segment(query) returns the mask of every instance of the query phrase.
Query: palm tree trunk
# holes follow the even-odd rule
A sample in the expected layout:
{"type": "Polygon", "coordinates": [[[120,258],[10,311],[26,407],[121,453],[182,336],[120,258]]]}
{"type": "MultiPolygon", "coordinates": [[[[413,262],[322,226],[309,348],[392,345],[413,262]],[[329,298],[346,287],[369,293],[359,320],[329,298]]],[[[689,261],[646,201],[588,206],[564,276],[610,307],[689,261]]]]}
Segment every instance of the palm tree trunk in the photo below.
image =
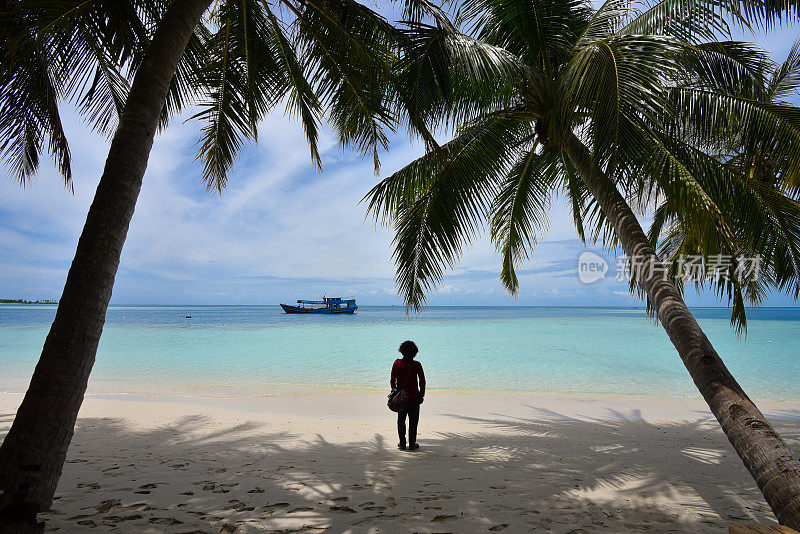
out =
{"type": "Polygon", "coordinates": [[[605,216],[612,224],[626,254],[631,258],[636,257],[642,267],[638,280],[695,383],[729,440],[756,482],[780,523],[800,530],[800,462],[735,380],[692,315],[675,286],[650,267],[660,260],[632,210],[611,180],[594,164],[589,150],[574,136],[570,136],[560,144],[589,190],[599,203],[605,216]]]}
{"type": "Polygon", "coordinates": [[[56,314],[28,389],[14,421],[0,448],[0,520],[31,524],[36,522],[36,513],[50,509],[95,357],[124,243],[140,190],[161,113],[174,72],[189,39],[212,0],[174,0],[165,14],[137,72],[111,145],[103,173],[85,223],[56,314]]]}

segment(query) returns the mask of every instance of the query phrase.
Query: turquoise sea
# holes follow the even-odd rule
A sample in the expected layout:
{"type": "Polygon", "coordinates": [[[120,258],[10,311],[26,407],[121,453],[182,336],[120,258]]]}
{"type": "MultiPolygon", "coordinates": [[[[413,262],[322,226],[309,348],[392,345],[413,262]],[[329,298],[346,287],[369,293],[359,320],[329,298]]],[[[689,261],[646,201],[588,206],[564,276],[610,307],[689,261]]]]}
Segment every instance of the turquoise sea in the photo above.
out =
{"type": "MultiPolygon", "coordinates": [[[[451,390],[673,396],[697,396],[697,392],[663,330],[648,320],[641,308],[480,307],[428,307],[421,316],[406,317],[403,307],[361,307],[354,316],[310,316],[285,314],[276,306],[111,306],[90,384],[90,392],[233,397],[271,395],[282,385],[309,385],[388,389],[388,373],[399,343],[406,339],[416,340],[430,388],[451,390]]],[[[764,400],[800,400],[800,308],[765,308],[750,310],[747,338],[738,338],[729,325],[729,311],[722,308],[702,308],[693,310],[710,339],[751,397],[764,400]]],[[[24,391],[56,309],[54,305],[0,305],[0,391],[24,391]]]]}

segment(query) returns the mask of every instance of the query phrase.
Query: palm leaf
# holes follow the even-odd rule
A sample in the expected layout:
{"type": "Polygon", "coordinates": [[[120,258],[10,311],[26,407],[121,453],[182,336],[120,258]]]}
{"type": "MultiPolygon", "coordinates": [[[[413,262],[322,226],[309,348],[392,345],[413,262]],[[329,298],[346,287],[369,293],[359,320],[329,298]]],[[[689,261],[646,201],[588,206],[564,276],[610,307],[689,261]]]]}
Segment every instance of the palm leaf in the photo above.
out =
{"type": "Polygon", "coordinates": [[[775,71],[768,84],[766,97],[770,100],[777,101],[788,98],[792,96],[796,96],[800,87],[800,37],[794,43],[788,54],[787,59],[775,71]]]}
{"type": "Polygon", "coordinates": [[[393,258],[397,266],[396,282],[408,309],[419,310],[426,300],[427,293],[442,281],[445,268],[454,264],[462,250],[479,229],[487,215],[488,205],[496,190],[497,181],[506,173],[517,149],[532,133],[530,125],[511,112],[493,114],[468,126],[458,137],[443,146],[441,151],[427,154],[384,180],[364,197],[368,202],[368,210],[378,218],[392,224],[396,230],[393,258]]]}
{"type": "Polygon", "coordinates": [[[202,130],[198,155],[204,165],[203,178],[208,188],[221,192],[227,184],[227,177],[236,157],[244,144],[257,140],[257,121],[272,109],[282,96],[283,73],[276,58],[272,26],[261,4],[254,2],[221,3],[215,15],[218,31],[206,41],[208,61],[200,77],[201,88],[207,88],[208,98],[200,104],[201,110],[192,117],[206,123],[202,130]]]}
{"type": "Polygon", "coordinates": [[[453,128],[457,125],[466,123],[480,115],[508,107],[514,94],[514,86],[519,84],[524,77],[525,68],[521,61],[504,50],[487,44],[457,32],[451,25],[442,24],[430,25],[423,23],[412,23],[405,29],[403,43],[403,58],[396,65],[398,73],[394,85],[407,113],[425,124],[453,128]]]}
{"type": "Polygon", "coordinates": [[[393,129],[396,119],[389,101],[391,76],[389,66],[394,60],[393,50],[396,45],[394,30],[384,19],[365,7],[352,0],[320,0],[295,4],[290,0],[281,0],[297,19],[297,34],[306,56],[310,83],[328,109],[328,117],[342,144],[372,155],[376,173],[380,167],[379,150],[388,150],[389,143],[385,131],[393,129]]]}
{"type": "Polygon", "coordinates": [[[491,237],[501,255],[502,267],[500,278],[504,287],[513,295],[518,294],[519,284],[515,266],[529,258],[529,253],[536,245],[537,235],[546,231],[549,225],[548,210],[554,187],[562,175],[560,155],[547,151],[537,152],[535,147],[521,155],[520,159],[515,163],[501,185],[499,192],[491,207],[491,237]]]}
{"type": "Polygon", "coordinates": [[[311,154],[312,162],[316,168],[321,169],[321,161],[318,149],[318,141],[319,131],[318,124],[322,111],[322,107],[316,94],[306,78],[305,73],[298,57],[296,48],[286,34],[282,22],[267,8],[267,14],[272,27],[275,44],[281,68],[286,74],[286,81],[289,92],[287,104],[287,111],[299,118],[308,142],[311,154]]]}

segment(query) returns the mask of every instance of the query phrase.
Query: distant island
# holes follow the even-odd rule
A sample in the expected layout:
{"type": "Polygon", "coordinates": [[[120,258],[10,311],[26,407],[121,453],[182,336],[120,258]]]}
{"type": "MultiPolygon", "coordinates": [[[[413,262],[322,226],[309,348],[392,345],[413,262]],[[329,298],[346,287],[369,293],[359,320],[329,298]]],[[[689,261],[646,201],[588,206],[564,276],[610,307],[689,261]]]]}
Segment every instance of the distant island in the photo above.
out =
{"type": "Polygon", "coordinates": [[[58,304],[58,301],[48,299],[31,301],[22,299],[0,299],[0,304],[58,304]]]}

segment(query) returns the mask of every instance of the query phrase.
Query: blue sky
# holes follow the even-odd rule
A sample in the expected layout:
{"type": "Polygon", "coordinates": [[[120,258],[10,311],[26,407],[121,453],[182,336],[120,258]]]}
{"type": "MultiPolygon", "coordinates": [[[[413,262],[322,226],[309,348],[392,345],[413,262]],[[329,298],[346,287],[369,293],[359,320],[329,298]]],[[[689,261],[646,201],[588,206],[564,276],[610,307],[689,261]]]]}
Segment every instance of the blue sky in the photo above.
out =
{"type": "MultiPolygon", "coordinates": [[[[200,167],[194,160],[198,124],[177,120],[156,140],[115,285],[112,304],[270,304],[320,296],[324,293],[356,295],[360,304],[401,304],[394,289],[390,233],[367,220],[359,200],[376,182],[370,161],[338,148],[327,130],[321,142],[324,173],[312,170],[302,131],[278,110],[261,124],[258,145],[244,150],[222,196],[207,192],[202,184],[200,167]]],[[[23,189],[3,172],[0,178],[0,298],[58,299],[107,152],[108,142],[87,129],[79,118],[67,109],[64,115],[73,157],[74,195],[64,188],[57,173],[46,158],[37,179],[23,189]]],[[[474,243],[429,302],[440,305],[527,305],[612,306],[641,305],[629,295],[624,284],[608,279],[586,286],[576,275],[577,258],[585,249],[577,239],[567,208],[558,201],[551,210],[551,227],[520,274],[520,294],[515,301],[499,286],[499,259],[486,238],[474,243]]],[[[389,154],[383,156],[382,176],[387,176],[421,154],[422,149],[395,135],[389,154]]],[[[796,26],[755,38],[778,58],[783,58],[797,35],[796,26]]],[[[719,305],[712,296],[698,296],[690,289],[687,300],[694,305],[719,305]]],[[[771,297],[767,305],[795,305],[781,294],[771,297]]]]}

